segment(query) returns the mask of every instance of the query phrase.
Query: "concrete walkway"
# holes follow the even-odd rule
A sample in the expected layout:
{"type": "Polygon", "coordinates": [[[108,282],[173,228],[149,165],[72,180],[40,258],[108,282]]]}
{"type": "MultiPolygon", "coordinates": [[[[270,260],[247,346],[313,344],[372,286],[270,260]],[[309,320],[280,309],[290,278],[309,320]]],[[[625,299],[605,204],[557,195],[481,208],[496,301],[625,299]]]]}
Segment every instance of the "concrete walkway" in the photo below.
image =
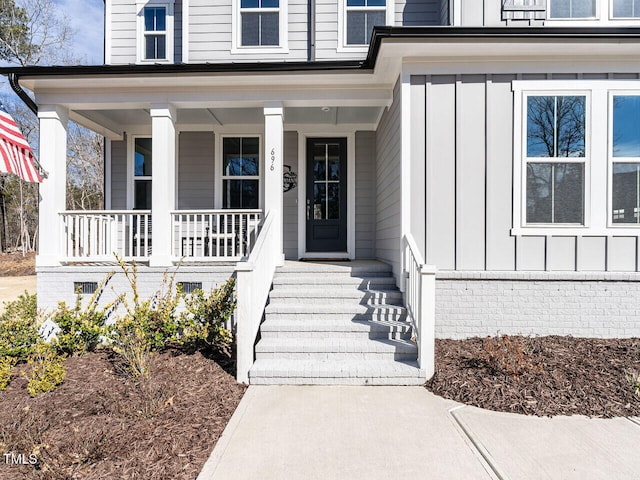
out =
{"type": "Polygon", "coordinates": [[[540,418],[493,412],[460,405],[433,395],[422,387],[389,387],[250,386],[197,480],[270,479],[395,479],[524,479],[604,479],[611,480],[640,478],[640,420],[619,418],[607,420],[570,417],[540,418]]]}
{"type": "Polygon", "coordinates": [[[31,276],[3,277],[0,277],[0,313],[4,312],[4,302],[14,300],[26,290],[32,294],[36,292],[36,275],[31,276]]]}

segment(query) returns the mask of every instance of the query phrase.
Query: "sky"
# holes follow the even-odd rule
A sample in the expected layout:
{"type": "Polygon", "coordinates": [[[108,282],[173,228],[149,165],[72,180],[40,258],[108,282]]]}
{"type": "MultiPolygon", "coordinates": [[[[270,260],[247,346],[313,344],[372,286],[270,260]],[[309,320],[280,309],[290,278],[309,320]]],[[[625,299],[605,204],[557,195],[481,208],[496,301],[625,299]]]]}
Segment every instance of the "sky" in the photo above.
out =
{"type": "Polygon", "coordinates": [[[75,33],[72,44],[76,56],[83,59],[83,64],[103,64],[103,56],[104,4],[103,0],[55,0],[69,20],[71,26],[75,33]]]}

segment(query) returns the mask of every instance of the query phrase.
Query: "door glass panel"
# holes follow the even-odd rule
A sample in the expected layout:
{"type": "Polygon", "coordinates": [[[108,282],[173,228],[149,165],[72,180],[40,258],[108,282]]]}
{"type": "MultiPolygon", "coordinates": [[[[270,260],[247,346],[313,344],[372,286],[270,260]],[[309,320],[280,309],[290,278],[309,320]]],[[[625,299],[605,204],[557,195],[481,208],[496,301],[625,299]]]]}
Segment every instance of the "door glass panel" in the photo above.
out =
{"type": "Polygon", "coordinates": [[[322,159],[314,159],[314,181],[326,181],[326,161],[323,155],[322,159]]]}
{"type": "Polygon", "coordinates": [[[321,220],[326,218],[326,184],[322,183],[316,183],[314,186],[313,213],[314,220],[321,220]]]}
{"type": "Polygon", "coordinates": [[[340,185],[337,183],[328,183],[327,209],[327,219],[340,219],[340,185]]]}

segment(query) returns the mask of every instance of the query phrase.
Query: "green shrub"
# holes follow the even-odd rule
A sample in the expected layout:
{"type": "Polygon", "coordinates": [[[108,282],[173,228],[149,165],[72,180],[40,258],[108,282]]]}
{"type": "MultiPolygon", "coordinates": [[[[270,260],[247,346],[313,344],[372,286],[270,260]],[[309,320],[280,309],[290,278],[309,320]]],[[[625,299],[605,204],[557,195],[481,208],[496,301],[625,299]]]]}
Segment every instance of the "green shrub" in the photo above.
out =
{"type": "Polygon", "coordinates": [[[12,369],[16,362],[16,359],[12,357],[0,357],[0,391],[5,390],[9,383],[11,378],[11,373],[12,369]]]}
{"type": "Polygon", "coordinates": [[[82,353],[93,351],[100,342],[102,336],[106,333],[105,324],[110,312],[120,300],[120,298],[102,308],[98,308],[99,301],[105,287],[114,274],[112,271],[99,285],[97,289],[89,299],[85,307],[82,306],[82,296],[80,292],[76,292],[76,301],[73,308],[69,308],[65,302],[60,302],[57,309],[53,315],[52,319],[60,329],[53,343],[59,351],[66,354],[82,353]]]}
{"type": "Polygon", "coordinates": [[[226,348],[230,345],[232,338],[231,332],[225,327],[236,307],[235,290],[235,279],[231,278],[207,295],[201,290],[197,290],[185,298],[185,310],[180,318],[180,329],[178,341],[184,345],[198,346],[203,344],[209,347],[226,348]]]}
{"type": "Polygon", "coordinates": [[[38,332],[37,305],[36,295],[31,295],[26,292],[19,296],[17,300],[5,303],[5,311],[0,318],[0,357],[12,357],[18,359],[25,359],[28,355],[32,347],[39,338],[38,332]]]}
{"type": "Polygon", "coordinates": [[[174,275],[165,274],[160,290],[149,299],[141,299],[139,294],[137,276],[137,266],[134,261],[130,267],[118,258],[119,263],[132,289],[132,299],[123,296],[121,300],[125,309],[125,314],[117,319],[114,324],[110,326],[107,337],[114,351],[123,357],[126,369],[137,379],[147,377],[151,360],[152,351],[164,347],[175,340],[178,332],[178,323],[176,311],[182,295],[180,289],[174,289],[174,275]]]}
{"type": "Polygon", "coordinates": [[[42,393],[51,391],[64,382],[66,374],[63,357],[57,354],[52,345],[41,341],[34,346],[31,354],[27,362],[31,369],[30,375],[27,376],[28,381],[27,389],[32,398],[42,393]]]}

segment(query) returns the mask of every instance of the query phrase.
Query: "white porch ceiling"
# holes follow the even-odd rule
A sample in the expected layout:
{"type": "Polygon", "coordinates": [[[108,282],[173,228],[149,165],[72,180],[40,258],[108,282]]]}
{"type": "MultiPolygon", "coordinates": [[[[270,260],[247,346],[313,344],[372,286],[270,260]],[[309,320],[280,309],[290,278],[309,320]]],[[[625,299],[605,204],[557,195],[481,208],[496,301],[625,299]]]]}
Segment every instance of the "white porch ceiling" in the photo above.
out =
{"type": "MultiPolygon", "coordinates": [[[[324,107],[286,107],[284,114],[285,125],[341,125],[345,124],[376,125],[384,107],[377,106],[369,107],[343,107],[328,105],[324,107]]],[[[264,121],[263,109],[259,108],[202,108],[198,109],[177,109],[177,125],[200,125],[210,127],[232,125],[261,125],[264,121]]],[[[151,118],[147,109],[116,109],[114,110],[76,110],[80,124],[84,118],[98,125],[108,125],[110,129],[116,132],[121,132],[129,129],[133,126],[147,126],[151,124],[151,118]]]]}

